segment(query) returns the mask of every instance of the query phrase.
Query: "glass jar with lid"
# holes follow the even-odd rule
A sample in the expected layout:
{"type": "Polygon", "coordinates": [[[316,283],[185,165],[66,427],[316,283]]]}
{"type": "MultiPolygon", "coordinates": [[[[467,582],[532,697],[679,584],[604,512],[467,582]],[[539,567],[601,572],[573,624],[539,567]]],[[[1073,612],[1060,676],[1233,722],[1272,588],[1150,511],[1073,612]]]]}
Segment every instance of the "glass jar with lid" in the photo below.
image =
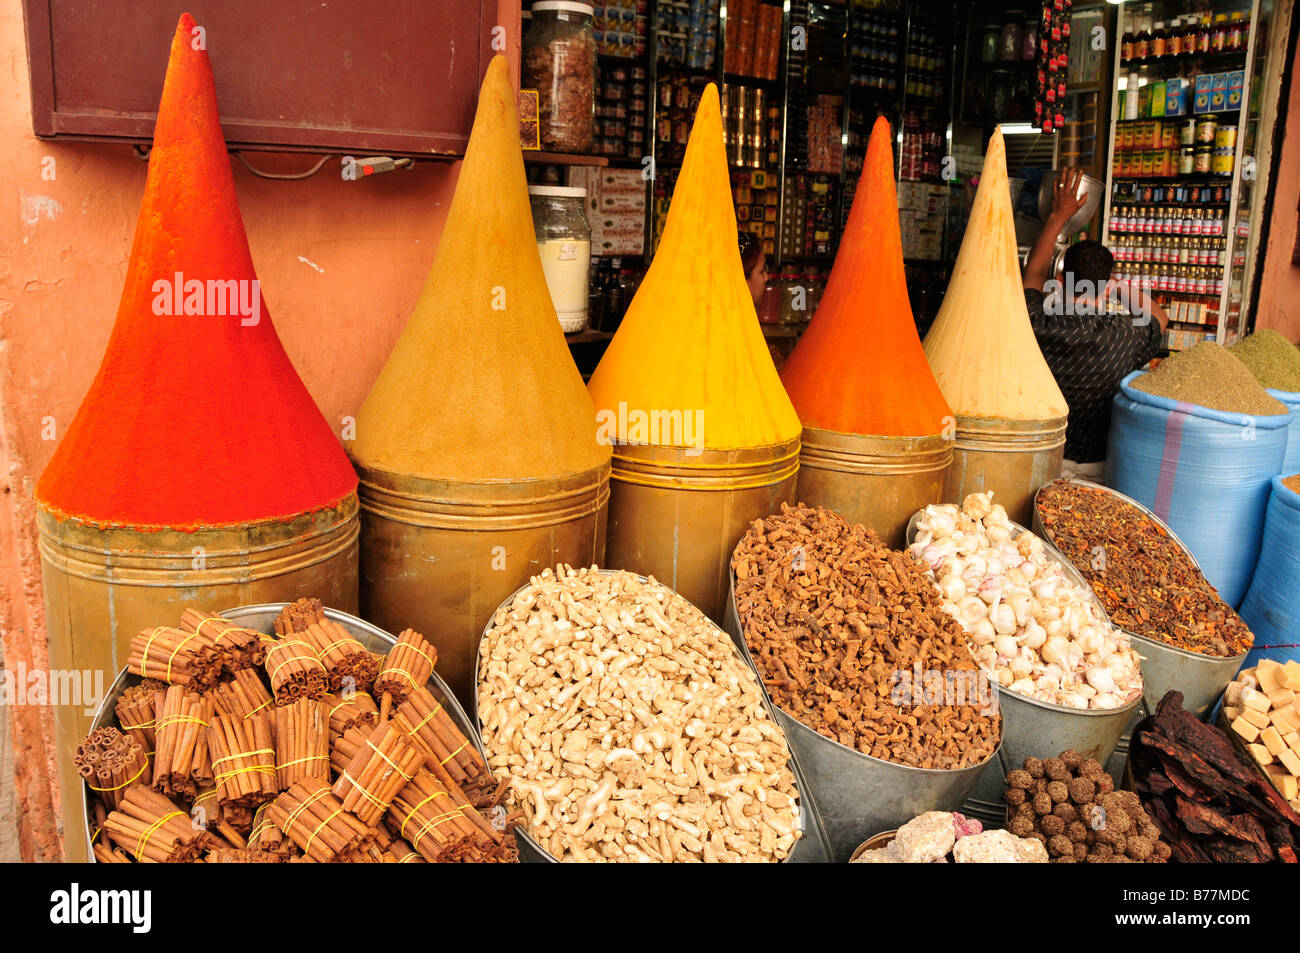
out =
{"type": "Polygon", "coordinates": [[[535,235],[546,281],[561,328],[566,334],[584,330],[588,323],[588,296],[591,255],[591,231],[586,215],[586,190],[582,188],[542,185],[529,186],[529,191],[535,235]]]}
{"type": "Polygon", "coordinates": [[[540,0],[532,5],[532,23],[522,41],[522,87],[538,91],[539,126],[541,147],[549,151],[576,153],[589,151],[594,137],[596,53],[593,25],[593,8],[590,4],[565,0],[540,0]]]}

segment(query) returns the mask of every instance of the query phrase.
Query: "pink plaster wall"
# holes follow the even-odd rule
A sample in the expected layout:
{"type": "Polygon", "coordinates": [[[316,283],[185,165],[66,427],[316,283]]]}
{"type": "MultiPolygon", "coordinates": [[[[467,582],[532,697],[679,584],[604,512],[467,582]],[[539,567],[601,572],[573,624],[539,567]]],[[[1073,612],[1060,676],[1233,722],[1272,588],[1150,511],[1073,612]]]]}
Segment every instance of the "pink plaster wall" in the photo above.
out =
{"type": "MultiPolygon", "coordinates": [[[[147,168],[128,146],[37,141],[31,130],[28,71],[20,0],[0,0],[0,140],[6,147],[0,190],[0,569],[0,628],[6,666],[44,669],[46,651],[31,489],[77,408],[97,368],[115,315],[147,168]]],[[[278,183],[254,177],[233,156],[234,177],[252,252],[270,314],[295,366],[333,427],[358,410],[418,297],[433,256],[459,165],[444,162],[417,162],[415,168],[355,182],[343,181],[336,158],[311,180],[278,183]]],[[[59,798],[49,779],[44,741],[50,735],[48,711],[14,709],[13,730],[19,778],[0,778],[0,784],[17,783],[20,799],[31,809],[19,843],[26,859],[55,858],[59,849],[52,821],[59,798]]],[[[249,154],[249,161],[266,170],[286,172],[308,169],[316,157],[249,154]]],[[[506,26],[510,51],[518,50],[519,3],[500,0],[498,21],[506,26]]],[[[201,375],[201,367],[174,368],[174,373],[201,375]]]]}
{"type": "Polygon", "coordinates": [[[1292,80],[1286,112],[1287,118],[1286,135],[1274,160],[1278,165],[1278,175],[1270,213],[1270,228],[1256,309],[1256,329],[1270,328],[1278,331],[1294,342],[1300,341],[1300,268],[1291,264],[1292,253],[1297,241],[1297,211],[1300,204],[1300,80],[1295,72],[1300,66],[1300,46],[1290,67],[1292,80]]]}

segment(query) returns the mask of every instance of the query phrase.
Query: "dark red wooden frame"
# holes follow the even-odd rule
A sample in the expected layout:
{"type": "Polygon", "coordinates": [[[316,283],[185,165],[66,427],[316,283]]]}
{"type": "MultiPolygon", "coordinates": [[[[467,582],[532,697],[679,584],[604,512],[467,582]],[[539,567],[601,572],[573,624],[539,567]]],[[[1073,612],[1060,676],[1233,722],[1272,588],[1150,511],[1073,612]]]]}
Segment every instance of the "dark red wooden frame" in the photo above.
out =
{"type": "Polygon", "coordinates": [[[214,71],[224,133],[232,149],[451,157],[463,154],[472,122],[478,89],[490,57],[498,0],[110,0],[23,0],[35,135],[45,138],[150,143],[172,35],[180,14],[188,9],[203,28],[214,71]]]}

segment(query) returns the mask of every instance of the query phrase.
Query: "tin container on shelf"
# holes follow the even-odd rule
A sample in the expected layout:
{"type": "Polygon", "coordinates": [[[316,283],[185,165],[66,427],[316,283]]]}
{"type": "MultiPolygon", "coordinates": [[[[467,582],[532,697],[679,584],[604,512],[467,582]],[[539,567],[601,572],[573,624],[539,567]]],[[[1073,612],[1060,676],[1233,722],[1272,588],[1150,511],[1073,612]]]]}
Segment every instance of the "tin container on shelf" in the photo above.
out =
{"type": "MultiPolygon", "coordinates": [[[[830,847],[807,782],[785,724],[762,686],[761,677],[757,676],[766,713],[786,733],[790,754],[789,766],[794,776],[799,799],[799,824],[802,834],[786,858],[786,862],[799,863],[820,863],[831,859],[830,847]]],[[[479,714],[479,679],[481,646],[493,624],[492,617],[483,627],[474,661],[474,676],[471,702],[473,727],[472,737],[488,763],[488,755],[482,744],[482,725],[479,714]]],[[[521,862],[558,863],[559,859],[547,851],[521,825],[515,829],[521,862]]],[[[491,614],[494,618],[497,609],[506,609],[523,590],[527,588],[526,584],[505,598],[491,614]]],[[[752,662],[745,651],[737,649],[752,670],[752,662]]],[[[640,581],[647,582],[646,576],[637,574],[640,581]]],[[[611,573],[615,570],[601,570],[602,573],[611,573]]]]}
{"type": "MultiPolygon", "coordinates": [[[[829,738],[802,723],[771,702],[764,685],[764,693],[786,736],[796,759],[808,779],[815,811],[823,824],[833,862],[846,862],[853,856],[868,831],[895,828],[921,813],[934,810],[957,811],[1001,753],[1001,745],[981,763],[958,769],[927,769],[898,764],[857,751],[829,738]]],[[[735,599],[735,577],[729,572],[727,611],[723,626],[762,683],[762,673],[758,670],[742,630],[735,599]]]]}
{"type": "Polygon", "coordinates": [[[588,296],[591,256],[591,229],[586,216],[586,192],[585,188],[542,185],[533,185],[528,189],[538,249],[549,292],[562,330],[566,333],[580,332],[588,326],[588,296]]]}
{"type": "MultiPolygon", "coordinates": [[[[352,492],[335,505],[283,520],[265,520],[190,531],[98,526],[72,518],[60,519],[42,506],[36,507],[51,670],[113,674],[124,667],[133,636],[162,622],[174,624],[186,606],[212,611],[231,604],[286,599],[310,593],[346,611],[356,611],[358,596],[358,501],[352,492]]],[[[77,830],[73,793],[81,784],[70,754],[92,726],[84,707],[58,704],[54,711],[60,789],[65,792],[64,830],[77,830]]],[[[82,839],[70,835],[66,842],[69,860],[84,860],[82,839]]]]}
{"type": "MultiPolygon", "coordinates": [[[[1184,694],[1184,707],[1198,717],[1204,718],[1244,661],[1246,653],[1232,657],[1219,657],[1190,652],[1124,629],[1142,659],[1141,668],[1143,676],[1145,705],[1148,711],[1154,712],[1157,704],[1168,691],[1176,689],[1184,694]]],[[[1169,527],[1147,507],[1111,488],[1080,480],[1069,479],[1059,481],[1093,489],[1113,496],[1138,509],[1167,533],[1170,540],[1184,552],[1199,573],[1200,567],[1192,553],[1169,527]]],[[[1045,529],[1039,516],[1036,492],[1034,506],[1034,528],[1045,540],[1052,551],[1068,562],[1055,546],[1051,534],[1045,529]]]]}
{"type": "MultiPolygon", "coordinates": [[[[325,614],[373,653],[386,654],[397,641],[393,635],[349,613],[326,607],[325,614]]],[[[474,725],[441,677],[434,671],[425,685],[438,704],[446,710],[460,731],[483,753],[482,745],[474,725]]],[[[241,626],[268,634],[274,634],[273,624],[276,617],[289,602],[277,602],[243,606],[220,611],[221,616],[241,626]]],[[[142,679],[122,669],[96,711],[88,730],[116,725],[115,707],[122,693],[130,685],[139,683],[142,679]]],[[[80,811],[83,822],[80,826],[86,852],[93,861],[91,846],[91,814],[86,785],[78,779],[80,811]]],[[[294,593],[296,600],[301,593],[294,593]]]]}

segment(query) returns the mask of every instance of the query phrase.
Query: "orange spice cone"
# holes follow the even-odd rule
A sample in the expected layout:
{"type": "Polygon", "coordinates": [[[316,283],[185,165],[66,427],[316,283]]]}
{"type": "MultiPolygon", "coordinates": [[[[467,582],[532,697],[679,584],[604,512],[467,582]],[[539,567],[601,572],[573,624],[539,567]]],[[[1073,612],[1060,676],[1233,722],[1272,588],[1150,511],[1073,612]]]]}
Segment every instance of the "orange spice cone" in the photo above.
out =
{"type": "Polygon", "coordinates": [[[771,361],[742,272],[717,91],[711,83],[701,97],[659,248],[619,328],[590,382],[603,435],[615,443],[607,550],[608,566],[657,576],[715,619],[723,618],[731,553],[750,521],[773,512],[793,497],[801,425],[771,361]]]}
{"type": "Polygon", "coordinates": [[[851,522],[867,525],[892,546],[902,547],[906,523],[914,512],[943,498],[947,469],[952,457],[953,415],[931,372],[912,316],[904,271],[889,122],[881,116],[872,131],[861,177],[832,271],[815,315],[781,372],[781,378],[804,426],[798,492],[801,501],[839,511],[851,522]]]}
{"type": "MultiPolygon", "coordinates": [[[[126,661],[130,639],[143,629],[176,623],[184,606],[216,610],[239,604],[291,600],[307,591],[344,610],[356,608],[357,482],[340,444],[311,398],[280,343],[257,282],[234,190],[207,52],[193,45],[195,21],[186,13],[176,27],[158,114],[146,185],[117,317],[98,373],[36,488],[51,667],[100,675],[106,687],[126,661]]],[[[85,825],[75,773],[70,774],[71,750],[88,726],[83,702],[55,707],[66,846],[70,858],[85,856],[85,825]]]]}
{"type": "Polygon", "coordinates": [[[492,60],[481,89],[471,136],[428,280],[413,313],[357,418],[356,438],[348,447],[360,474],[363,512],[362,599],[367,618],[393,631],[416,627],[438,648],[439,672],[463,700],[468,702],[474,655],[484,624],[503,599],[538,572],[557,563],[589,564],[602,558],[610,450],[597,442],[595,410],[560,330],[537,250],[517,129],[516,98],[504,56],[492,60]]]}
{"type": "Polygon", "coordinates": [[[1028,316],[1018,258],[1002,133],[997,129],[991,139],[964,238],[942,306],[923,344],[935,376],[956,417],[958,428],[949,496],[958,501],[970,492],[990,489],[1016,522],[1028,523],[1035,489],[1060,475],[1068,406],[1038,346],[1028,316]]]}

